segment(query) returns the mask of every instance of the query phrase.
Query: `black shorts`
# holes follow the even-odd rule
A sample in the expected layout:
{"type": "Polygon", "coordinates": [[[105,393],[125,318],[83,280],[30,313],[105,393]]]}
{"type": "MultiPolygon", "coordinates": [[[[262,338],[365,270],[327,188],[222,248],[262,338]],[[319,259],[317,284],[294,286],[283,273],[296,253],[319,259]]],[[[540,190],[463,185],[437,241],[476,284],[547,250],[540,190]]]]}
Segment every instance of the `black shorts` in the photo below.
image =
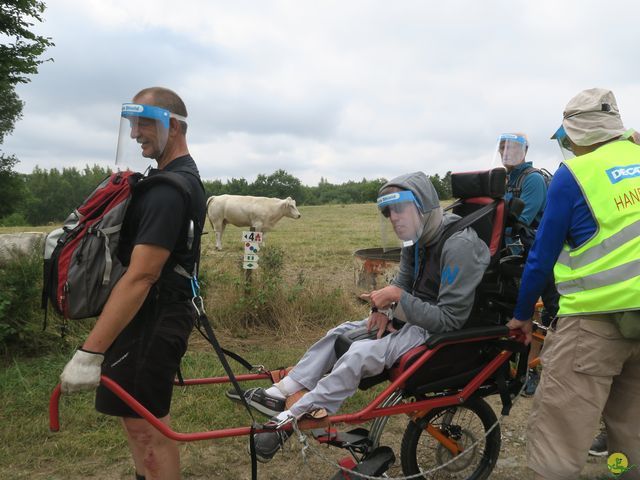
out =
{"type": "MultiPolygon", "coordinates": [[[[163,304],[147,301],[135,317],[116,339],[106,353],[102,368],[102,374],[115,381],[157,417],[164,417],[169,413],[173,388],[173,382],[183,356],[187,349],[188,339],[194,324],[195,310],[190,301],[163,304]]],[[[101,385],[96,392],[96,409],[102,413],[115,416],[141,418],[136,413],[107,388],[101,385]]]]}

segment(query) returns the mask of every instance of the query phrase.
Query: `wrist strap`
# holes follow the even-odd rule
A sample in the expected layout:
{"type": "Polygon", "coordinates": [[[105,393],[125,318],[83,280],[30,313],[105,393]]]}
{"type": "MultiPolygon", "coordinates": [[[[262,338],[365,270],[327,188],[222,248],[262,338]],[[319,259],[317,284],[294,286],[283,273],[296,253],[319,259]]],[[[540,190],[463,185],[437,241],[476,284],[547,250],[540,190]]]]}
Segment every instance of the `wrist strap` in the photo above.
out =
{"type": "Polygon", "coordinates": [[[380,309],[374,306],[372,306],[370,311],[370,315],[377,312],[382,314],[386,316],[389,320],[393,320],[393,310],[392,308],[384,309],[380,309]]]}
{"type": "Polygon", "coordinates": [[[104,354],[100,352],[96,352],[85,349],[81,347],[77,349],[83,352],[95,355],[104,355],[104,354]]]}

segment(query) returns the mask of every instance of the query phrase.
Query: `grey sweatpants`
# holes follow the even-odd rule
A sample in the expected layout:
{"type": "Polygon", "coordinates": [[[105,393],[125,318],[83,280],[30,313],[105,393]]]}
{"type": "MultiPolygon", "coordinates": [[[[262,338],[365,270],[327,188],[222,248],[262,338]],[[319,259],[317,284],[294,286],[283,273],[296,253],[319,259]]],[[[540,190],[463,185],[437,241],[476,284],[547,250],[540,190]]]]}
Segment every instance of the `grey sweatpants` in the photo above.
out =
{"type": "Polygon", "coordinates": [[[411,349],[424,343],[429,335],[423,328],[414,325],[406,324],[402,329],[375,340],[361,340],[354,342],[343,356],[337,361],[334,349],[334,344],[337,337],[345,332],[367,325],[367,319],[355,322],[346,322],[331,330],[310,348],[290,372],[289,376],[310,391],[290,409],[293,415],[298,416],[318,408],[323,408],[332,414],[338,411],[343,402],[356,392],[361,379],[379,374],[386,368],[390,368],[402,355],[411,349]]]}

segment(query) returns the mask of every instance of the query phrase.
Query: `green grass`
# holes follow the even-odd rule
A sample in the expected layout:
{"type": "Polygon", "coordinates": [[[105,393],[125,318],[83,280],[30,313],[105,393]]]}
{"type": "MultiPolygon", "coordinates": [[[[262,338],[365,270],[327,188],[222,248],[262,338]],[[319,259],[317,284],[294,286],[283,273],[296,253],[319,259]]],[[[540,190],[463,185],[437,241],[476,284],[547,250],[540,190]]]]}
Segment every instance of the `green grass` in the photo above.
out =
{"type": "MultiPolygon", "coordinates": [[[[309,345],[332,326],[344,321],[363,317],[368,309],[356,297],[353,251],[379,245],[379,222],[374,204],[299,207],[303,218],[296,220],[285,218],[267,235],[265,255],[269,249],[284,251],[280,267],[269,272],[263,267],[252,274],[251,289],[270,289],[272,296],[256,311],[260,313],[249,322],[237,307],[244,299],[244,272],[239,268],[242,256],[241,228],[228,227],[223,240],[223,252],[215,251],[213,231],[204,237],[201,278],[208,312],[222,345],[251,361],[271,368],[293,365],[309,345]],[[263,314],[278,319],[273,325],[259,324],[263,314]]],[[[54,433],[48,431],[48,401],[62,368],[71,356],[75,345],[79,344],[91,322],[80,322],[71,329],[71,334],[56,352],[35,358],[5,355],[0,362],[0,479],[133,479],[133,469],[126,443],[117,420],[94,412],[92,393],[63,396],[60,403],[61,431],[54,433]]],[[[173,426],[176,431],[192,432],[250,425],[248,415],[241,405],[228,401],[223,394],[230,385],[175,387],[172,409],[173,426]]],[[[250,464],[246,449],[246,436],[219,440],[195,442],[180,445],[183,477],[187,479],[250,479],[250,464]]],[[[269,464],[259,466],[260,479],[307,479],[330,478],[336,471],[313,455],[303,464],[298,443],[293,438],[286,449],[269,464]]],[[[223,371],[212,349],[195,332],[182,366],[185,378],[223,375],[223,371]]],[[[353,412],[365,405],[376,391],[359,392],[343,405],[342,412],[353,412]]],[[[23,231],[50,231],[57,227],[53,226],[0,228],[0,233],[23,231]]],[[[407,419],[403,415],[394,417],[395,424],[388,431],[402,432],[407,419]]],[[[497,478],[501,480],[526,475],[524,466],[497,478]]],[[[322,449],[322,453],[336,460],[347,453],[337,449],[322,449]]],[[[231,361],[235,373],[243,373],[243,368],[231,361]]],[[[401,471],[395,467],[389,475],[401,477],[401,471]]]]}
{"type": "MultiPolygon", "coordinates": [[[[4,472],[1,478],[28,479],[111,478],[132,478],[129,454],[117,420],[96,413],[93,407],[93,395],[89,393],[61,397],[60,408],[61,431],[54,433],[48,431],[48,400],[59,374],[67,359],[68,355],[53,355],[40,359],[16,360],[8,363],[0,374],[0,401],[2,405],[0,412],[0,471],[4,472]]],[[[250,425],[249,417],[242,406],[229,401],[223,394],[231,384],[175,387],[172,411],[174,431],[193,432],[250,425]]],[[[246,437],[182,444],[184,478],[239,478],[237,473],[249,473],[249,465],[245,450],[246,437]],[[219,476],[210,473],[219,470],[226,473],[219,476]]],[[[233,349],[248,359],[274,367],[292,365],[305,350],[306,344],[278,343],[278,348],[273,349],[273,339],[266,338],[243,346],[234,344],[233,349]]],[[[185,378],[204,377],[225,375],[213,350],[196,337],[192,338],[193,347],[184,358],[182,367],[185,378]]],[[[360,394],[344,408],[360,408],[372,394],[360,394]]],[[[242,368],[231,361],[235,373],[244,373],[242,368]]],[[[277,464],[260,469],[278,470],[277,464]]],[[[226,347],[234,343],[221,338],[226,347]]],[[[256,413],[256,419],[261,422],[265,418],[256,413]]],[[[251,382],[255,386],[269,382],[251,382]]]]}
{"type": "MultiPolygon", "coordinates": [[[[353,251],[378,244],[378,218],[373,204],[343,206],[301,207],[302,218],[298,220],[285,218],[267,236],[262,258],[270,250],[284,252],[279,271],[270,277],[264,267],[252,273],[251,288],[256,288],[266,281],[268,287],[276,285],[274,297],[266,299],[279,317],[276,325],[244,324],[234,308],[243,299],[245,273],[240,267],[242,255],[241,228],[230,226],[225,233],[222,252],[215,251],[213,231],[203,238],[202,280],[208,314],[216,327],[222,344],[253,362],[263,364],[270,368],[293,365],[309,345],[331,326],[343,321],[364,316],[367,308],[355,297],[353,251]]],[[[82,342],[84,329],[75,328],[60,352],[34,358],[4,356],[0,378],[0,469],[2,478],[30,479],[105,478],[132,478],[132,469],[128,449],[117,420],[97,414],[93,408],[93,395],[88,393],[62,397],[60,404],[61,432],[53,433],[48,431],[48,406],[49,396],[65,363],[70,358],[74,345],[82,342]]],[[[248,425],[250,420],[243,408],[227,400],[223,393],[230,385],[179,387],[175,389],[172,413],[175,431],[190,432],[248,425]]],[[[245,478],[250,470],[245,450],[246,438],[235,438],[182,445],[184,478],[245,478]]],[[[190,349],[183,361],[184,378],[222,375],[223,371],[212,349],[194,332],[190,349]]],[[[50,226],[0,228],[0,233],[53,230],[57,225],[50,226]]],[[[277,464],[261,468],[261,478],[277,478],[281,469],[277,464]]],[[[354,408],[365,403],[367,396],[362,394],[348,403],[354,408]]],[[[241,373],[243,368],[232,363],[235,371],[241,373]]]]}
{"type": "Polygon", "coordinates": [[[227,330],[237,336],[245,336],[251,333],[251,329],[262,325],[283,334],[317,328],[327,328],[354,316],[358,317],[366,313],[357,299],[354,278],[354,251],[364,247],[376,246],[378,242],[378,218],[374,204],[340,206],[338,205],[301,207],[302,218],[298,220],[283,218],[274,231],[268,233],[260,252],[260,268],[249,273],[249,281],[245,283],[246,274],[240,267],[243,251],[241,232],[247,228],[228,226],[223,237],[223,251],[215,251],[213,230],[203,237],[202,282],[205,288],[207,309],[216,326],[227,330]],[[277,268],[269,268],[269,257],[276,257],[277,268]]]}

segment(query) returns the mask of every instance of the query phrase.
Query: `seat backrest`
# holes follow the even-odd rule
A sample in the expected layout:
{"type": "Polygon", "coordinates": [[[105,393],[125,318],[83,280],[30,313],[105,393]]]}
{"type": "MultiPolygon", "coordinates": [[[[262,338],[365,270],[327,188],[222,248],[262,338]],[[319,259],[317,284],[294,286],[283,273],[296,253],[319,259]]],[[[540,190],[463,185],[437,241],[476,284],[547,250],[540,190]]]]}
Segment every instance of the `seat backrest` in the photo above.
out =
{"type": "Polygon", "coordinates": [[[506,170],[501,167],[490,170],[466,172],[452,173],[451,178],[452,197],[463,199],[477,197],[503,198],[506,191],[506,170]]]}
{"type": "Polygon", "coordinates": [[[506,170],[502,168],[496,168],[491,170],[456,173],[451,174],[452,195],[458,199],[451,207],[452,212],[464,218],[483,209],[486,213],[469,225],[475,229],[478,235],[488,245],[493,265],[497,258],[503,245],[506,216],[504,196],[506,189],[506,170]]]}
{"type": "Polygon", "coordinates": [[[476,231],[478,235],[489,247],[492,263],[499,253],[504,239],[505,219],[505,203],[503,199],[496,199],[489,197],[475,197],[465,199],[457,205],[452,208],[453,213],[462,217],[466,217],[472,213],[477,211],[486,206],[495,203],[490,212],[473,223],[471,226],[476,231]]]}
{"type": "MultiPolygon", "coordinates": [[[[462,217],[461,222],[484,211],[478,218],[468,225],[474,228],[478,235],[489,247],[491,258],[489,266],[477,290],[473,310],[464,328],[490,324],[503,324],[512,313],[519,281],[507,272],[518,269],[502,269],[503,256],[508,255],[505,248],[505,230],[522,211],[523,203],[517,199],[507,204],[504,199],[506,188],[506,170],[500,167],[492,170],[472,172],[454,173],[451,177],[453,195],[459,199],[451,207],[452,212],[462,217]]],[[[511,260],[509,266],[515,265],[511,260]]]]}

